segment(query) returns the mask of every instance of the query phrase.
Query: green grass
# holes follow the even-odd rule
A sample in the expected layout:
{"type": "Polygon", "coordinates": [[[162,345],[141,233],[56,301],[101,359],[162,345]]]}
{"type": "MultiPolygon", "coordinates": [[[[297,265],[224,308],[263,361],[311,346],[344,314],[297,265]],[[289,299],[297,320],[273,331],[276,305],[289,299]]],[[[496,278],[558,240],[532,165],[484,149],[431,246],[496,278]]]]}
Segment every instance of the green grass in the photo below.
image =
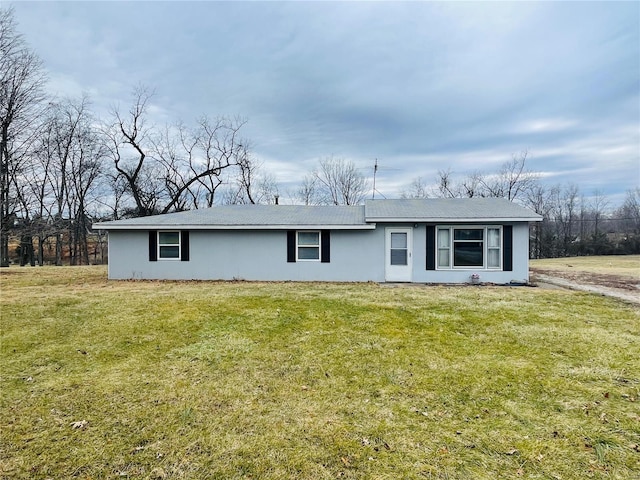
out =
{"type": "Polygon", "coordinates": [[[576,272],[576,271],[600,274],[616,275],[629,277],[636,280],[640,280],[640,255],[626,255],[615,256],[589,256],[531,260],[530,264],[532,268],[548,269],[569,272],[576,272]]]}
{"type": "Polygon", "coordinates": [[[640,310],[603,297],[570,291],[548,291],[536,288],[416,286],[393,288],[372,284],[335,284],[176,282],[107,282],[105,269],[96,267],[10,268],[1,272],[0,423],[0,478],[270,479],[397,478],[489,479],[500,478],[561,479],[627,479],[640,477],[640,310]],[[73,428],[72,422],[87,421],[81,428],[73,428]]]}

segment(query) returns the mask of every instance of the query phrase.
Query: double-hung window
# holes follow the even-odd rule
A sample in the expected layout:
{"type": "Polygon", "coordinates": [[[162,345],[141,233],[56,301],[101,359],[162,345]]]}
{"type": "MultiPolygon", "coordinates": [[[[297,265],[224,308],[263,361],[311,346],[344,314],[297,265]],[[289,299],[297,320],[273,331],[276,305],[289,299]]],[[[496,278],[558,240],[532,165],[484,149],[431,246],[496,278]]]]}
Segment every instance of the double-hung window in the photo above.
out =
{"type": "Polygon", "coordinates": [[[181,236],[179,231],[160,231],[158,234],[158,259],[173,260],[180,260],[181,244],[181,236]]]}
{"type": "Polygon", "coordinates": [[[501,228],[489,226],[478,227],[472,226],[468,227],[437,227],[437,268],[442,269],[497,269],[501,268],[501,228]]]}
{"type": "Polygon", "coordinates": [[[297,231],[297,243],[296,248],[298,261],[320,261],[320,247],[321,237],[319,231],[297,231]]]}

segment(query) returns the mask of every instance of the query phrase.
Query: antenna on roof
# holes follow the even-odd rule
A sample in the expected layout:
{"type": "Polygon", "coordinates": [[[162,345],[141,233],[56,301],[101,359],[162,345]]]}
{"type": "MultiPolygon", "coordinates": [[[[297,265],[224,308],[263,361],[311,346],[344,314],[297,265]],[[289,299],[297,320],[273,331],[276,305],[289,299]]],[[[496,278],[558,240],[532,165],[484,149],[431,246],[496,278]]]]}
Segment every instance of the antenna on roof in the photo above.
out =
{"type": "Polygon", "coordinates": [[[375,160],[374,167],[373,180],[373,184],[372,199],[375,199],[376,185],[376,176],[378,168],[378,166],[377,157],[375,160]]]}
{"type": "Polygon", "coordinates": [[[378,169],[378,162],[376,157],[374,164],[373,183],[372,199],[375,199],[375,196],[376,192],[384,198],[386,198],[383,194],[376,190],[376,176],[378,169]]]}

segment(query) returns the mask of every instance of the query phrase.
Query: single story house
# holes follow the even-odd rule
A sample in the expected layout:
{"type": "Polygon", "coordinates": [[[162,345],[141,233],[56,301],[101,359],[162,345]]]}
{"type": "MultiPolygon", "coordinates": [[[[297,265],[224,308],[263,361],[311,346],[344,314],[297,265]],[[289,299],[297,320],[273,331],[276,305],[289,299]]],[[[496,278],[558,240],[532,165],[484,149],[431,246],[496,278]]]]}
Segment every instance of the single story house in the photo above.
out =
{"type": "Polygon", "coordinates": [[[233,205],[152,216],[97,223],[92,228],[109,231],[109,279],[136,279],[305,281],[455,283],[482,282],[504,283],[529,281],[529,222],[541,221],[540,215],[504,199],[490,198],[426,199],[369,200],[358,206],[233,205]]]}

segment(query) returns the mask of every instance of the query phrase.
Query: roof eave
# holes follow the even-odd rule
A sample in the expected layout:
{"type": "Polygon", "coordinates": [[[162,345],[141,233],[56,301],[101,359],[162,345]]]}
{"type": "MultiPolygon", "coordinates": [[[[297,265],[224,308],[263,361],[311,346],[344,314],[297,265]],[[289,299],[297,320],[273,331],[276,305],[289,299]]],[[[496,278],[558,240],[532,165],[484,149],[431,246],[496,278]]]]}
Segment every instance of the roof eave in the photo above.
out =
{"type": "Polygon", "coordinates": [[[542,221],[542,217],[465,217],[466,218],[458,217],[367,217],[366,222],[393,223],[489,223],[512,222],[535,222],[542,221]]]}
{"type": "Polygon", "coordinates": [[[291,224],[267,225],[205,225],[183,224],[174,224],[170,225],[162,224],[138,224],[134,225],[126,224],[120,225],[112,224],[106,223],[96,223],[91,226],[95,230],[177,230],[263,230],[332,230],[372,230],[376,227],[375,223],[359,224],[317,224],[311,225],[307,224],[289,225],[291,224]]]}

